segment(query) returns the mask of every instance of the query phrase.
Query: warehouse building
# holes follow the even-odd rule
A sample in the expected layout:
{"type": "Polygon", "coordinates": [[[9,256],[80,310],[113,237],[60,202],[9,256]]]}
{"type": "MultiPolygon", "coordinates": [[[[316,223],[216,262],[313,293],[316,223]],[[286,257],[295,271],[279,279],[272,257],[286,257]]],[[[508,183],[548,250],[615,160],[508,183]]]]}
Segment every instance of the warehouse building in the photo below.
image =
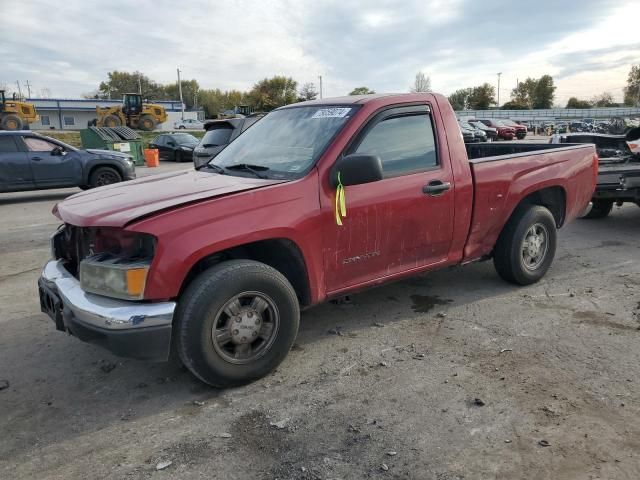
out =
{"type": "MultiPolygon", "coordinates": [[[[40,99],[35,98],[26,100],[34,104],[40,119],[29,126],[33,130],[78,130],[87,128],[88,123],[96,118],[96,107],[116,106],[121,104],[121,100],[73,99],[40,99]]],[[[173,130],[174,122],[180,120],[182,114],[180,101],[156,101],[152,102],[161,105],[167,110],[168,120],[157,126],[157,130],[173,130]]],[[[184,119],[204,119],[204,110],[185,110],[184,119]]]]}

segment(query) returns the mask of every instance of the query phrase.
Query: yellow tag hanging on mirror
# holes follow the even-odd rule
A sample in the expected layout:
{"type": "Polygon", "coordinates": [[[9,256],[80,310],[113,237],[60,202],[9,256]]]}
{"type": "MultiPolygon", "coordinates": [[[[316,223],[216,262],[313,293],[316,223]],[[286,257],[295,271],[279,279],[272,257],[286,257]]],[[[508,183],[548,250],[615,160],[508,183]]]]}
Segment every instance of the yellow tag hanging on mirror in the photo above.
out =
{"type": "Polygon", "coordinates": [[[346,211],[346,204],[345,191],[344,187],[341,182],[340,172],[339,171],[337,176],[338,182],[336,193],[335,206],[335,212],[336,222],[339,227],[343,225],[341,218],[345,218],[347,214],[346,211]]]}

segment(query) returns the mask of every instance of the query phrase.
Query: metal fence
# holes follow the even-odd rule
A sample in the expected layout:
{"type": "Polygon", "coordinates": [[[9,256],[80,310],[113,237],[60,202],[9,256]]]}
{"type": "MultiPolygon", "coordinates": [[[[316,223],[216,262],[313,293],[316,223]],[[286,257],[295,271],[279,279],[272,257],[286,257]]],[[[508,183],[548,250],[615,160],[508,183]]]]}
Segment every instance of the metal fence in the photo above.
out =
{"type": "Polygon", "coordinates": [[[522,110],[500,110],[496,109],[488,110],[468,110],[456,111],[458,118],[504,118],[535,121],[542,121],[568,119],[583,119],[587,118],[602,119],[608,119],[618,117],[640,117],[640,107],[609,107],[605,108],[573,109],[565,109],[561,108],[555,109],[522,110]]]}

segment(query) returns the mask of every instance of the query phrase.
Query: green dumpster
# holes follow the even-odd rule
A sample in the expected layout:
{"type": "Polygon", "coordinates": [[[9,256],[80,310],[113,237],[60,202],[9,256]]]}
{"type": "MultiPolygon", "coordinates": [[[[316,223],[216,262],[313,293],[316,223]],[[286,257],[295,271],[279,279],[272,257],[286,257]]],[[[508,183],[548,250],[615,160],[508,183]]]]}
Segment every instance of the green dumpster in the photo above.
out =
{"type": "Polygon", "coordinates": [[[123,152],[131,155],[134,161],[136,166],[144,165],[144,159],[142,139],[135,131],[125,126],[117,127],[90,127],[80,131],[81,142],[84,149],[93,148],[123,152]]]}

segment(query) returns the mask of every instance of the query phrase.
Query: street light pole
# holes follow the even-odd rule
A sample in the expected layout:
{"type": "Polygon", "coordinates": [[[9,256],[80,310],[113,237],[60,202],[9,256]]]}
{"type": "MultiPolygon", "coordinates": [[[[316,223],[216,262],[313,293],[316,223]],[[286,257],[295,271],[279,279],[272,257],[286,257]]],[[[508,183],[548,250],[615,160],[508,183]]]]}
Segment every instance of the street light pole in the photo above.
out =
{"type": "Polygon", "coordinates": [[[323,98],[323,92],[322,77],[323,76],[319,75],[319,94],[321,101],[323,98]]]}
{"type": "Polygon", "coordinates": [[[184,120],[184,105],[182,92],[180,76],[180,70],[178,67],[177,69],[178,84],[179,90],[179,94],[181,105],[181,120],[184,120]]]}
{"type": "Polygon", "coordinates": [[[497,107],[499,110],[500,106],[500,80],[502,72],[498,72],[497,74],[498,78],[497,97],[497,107]]]}

